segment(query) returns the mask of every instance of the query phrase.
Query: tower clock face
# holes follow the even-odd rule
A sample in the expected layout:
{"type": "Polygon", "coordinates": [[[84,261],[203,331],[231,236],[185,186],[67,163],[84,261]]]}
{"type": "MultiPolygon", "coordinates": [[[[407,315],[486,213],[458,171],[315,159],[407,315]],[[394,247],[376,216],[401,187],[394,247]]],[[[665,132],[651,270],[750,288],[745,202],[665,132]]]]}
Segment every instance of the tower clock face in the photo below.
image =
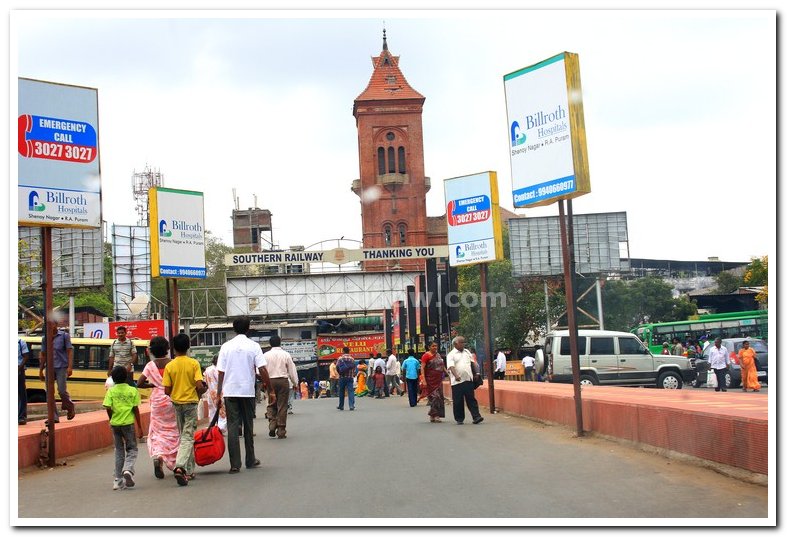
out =
{"type": "Polygon", "coordinates": [[[395,138],[395,136],[393,132],[388,132],[386,135],[386,139],[390,141],[394,140],[395,138]]]}

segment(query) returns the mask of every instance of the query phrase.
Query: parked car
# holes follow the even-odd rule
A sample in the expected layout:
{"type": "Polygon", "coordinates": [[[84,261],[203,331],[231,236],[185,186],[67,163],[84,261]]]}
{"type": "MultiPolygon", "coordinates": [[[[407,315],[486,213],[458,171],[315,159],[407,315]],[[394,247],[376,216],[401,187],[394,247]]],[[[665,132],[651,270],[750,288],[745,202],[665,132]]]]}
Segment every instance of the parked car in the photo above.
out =
{"type": "MultiPolygon", "coordinates": [[[[626,332],[591,330],[578,330],[578,348],[580,367],[580,383],[586,385],[606,384],[611,385],[644,385],[670,389],[681,389],[684,383],[693,381],[696,373],[689,359],[683,356],[665,355],[653,355],[636,335],[626,332]]],[[[567,330],[547,333],[545,345],[546,364],[536,364],[536,370],[541,374],[545,369],[553,382],[573,382],[570,349],[570,338],[567,330]]]]}
{"type": "MultiPolygon", "coordinates": [[[[721,345],[728,349],[731,364],[726,375],[726,388],[736,388],[741,386],[741,366],[738,355],[742,347],[743,341],[749,341],[751,347],[757,354],[757,361],[759,362],[758,373],[759,382],[768,383],[768,347],[764,340],[756,338],[730,338],[721,340],[721,345]]],[[[703,350],[702,358],[708,361],[711,348],[716,345],[712,343],[703,350]]]]}

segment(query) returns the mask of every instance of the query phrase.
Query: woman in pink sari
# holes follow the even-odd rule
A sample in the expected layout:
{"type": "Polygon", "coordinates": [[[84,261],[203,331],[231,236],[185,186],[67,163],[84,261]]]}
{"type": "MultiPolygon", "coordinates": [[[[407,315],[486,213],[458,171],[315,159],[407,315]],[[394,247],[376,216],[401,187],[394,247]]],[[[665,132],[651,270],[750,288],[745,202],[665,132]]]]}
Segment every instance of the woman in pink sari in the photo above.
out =
{"type": "Polygon", "coordinates": [[[152,388],[150,399],[150,424],[147,443],[149,453],[154,462],[154,473],[157,478],[164,479],[162,464],[166,464],[167,468],[174,470],[180,439],[174,408],[170,398],[164,392],[162,377],[165,366],[170,360],[169,355],[169,343],[164,337],[156,336],[150,340],[149,350],[153,358],[144,368],[138,380],[138,388],[152,388]]]}

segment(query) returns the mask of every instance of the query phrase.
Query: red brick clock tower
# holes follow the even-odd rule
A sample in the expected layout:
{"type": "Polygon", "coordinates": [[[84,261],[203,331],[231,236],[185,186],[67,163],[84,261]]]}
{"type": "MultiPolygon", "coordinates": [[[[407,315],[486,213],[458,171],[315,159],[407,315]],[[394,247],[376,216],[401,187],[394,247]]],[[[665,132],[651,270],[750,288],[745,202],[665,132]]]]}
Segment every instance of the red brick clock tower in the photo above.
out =
{"type": "MultiPolygon", "coordinates": [[[[389,52],[384,29],[382,50],[379,56],[372,58],[374,70],[366,89],[355,99],[353,110],[358,132],[360,179],[353,180],[352,189],[361,199],[363,248],[381,248],[405,246],[424,246],[429,244],[426,209],[426,194],[430,188],[430,179],[424,175],[422,112],[425,98],[411,87],[400,70],[398,57],[389,52]]],[[[425,260],[397,260],[364,262],[363,268],[368,271],[406,270],[424,270],[425,260]]]]}

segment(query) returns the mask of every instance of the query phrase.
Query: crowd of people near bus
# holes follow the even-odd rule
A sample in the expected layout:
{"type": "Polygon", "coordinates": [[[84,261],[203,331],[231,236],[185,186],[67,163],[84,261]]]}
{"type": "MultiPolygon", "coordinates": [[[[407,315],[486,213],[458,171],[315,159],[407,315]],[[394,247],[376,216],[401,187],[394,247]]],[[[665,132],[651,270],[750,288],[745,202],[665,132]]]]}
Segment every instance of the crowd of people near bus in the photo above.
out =
{"type": "Polygon", "coordinates": [[[682,356],[690,358],[698,357],[702,355],[704,350],[710,345],[709,336],[702,336],[699,340],[687,339],[682,343],[676,336],[672,341],[672,345],[667,341],[662,342],[662,355],[669,355],[682,356]]]}

